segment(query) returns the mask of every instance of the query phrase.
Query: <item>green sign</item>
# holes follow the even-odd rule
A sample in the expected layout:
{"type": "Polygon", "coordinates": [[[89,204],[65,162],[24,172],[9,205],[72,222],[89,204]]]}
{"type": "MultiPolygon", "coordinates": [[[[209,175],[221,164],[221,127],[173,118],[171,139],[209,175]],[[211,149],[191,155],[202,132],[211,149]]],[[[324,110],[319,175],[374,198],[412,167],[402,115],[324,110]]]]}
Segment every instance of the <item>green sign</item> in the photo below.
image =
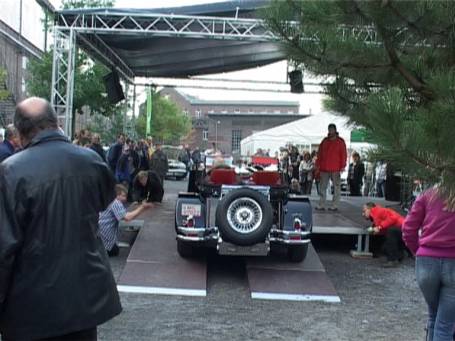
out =
{"type": "Polygon", "coordinates": [[[364,129],[355,129],[351,131],[351,142],[370,142],[370,138],[367,131],[364,129]]]}
{"type": "Polygon", "coordinates": [[[151,135],[151,128],[152,104],[152,90],[150,86],[147,90],[147,99],[146,124],[146,135],[149,136],[151,135]]]}

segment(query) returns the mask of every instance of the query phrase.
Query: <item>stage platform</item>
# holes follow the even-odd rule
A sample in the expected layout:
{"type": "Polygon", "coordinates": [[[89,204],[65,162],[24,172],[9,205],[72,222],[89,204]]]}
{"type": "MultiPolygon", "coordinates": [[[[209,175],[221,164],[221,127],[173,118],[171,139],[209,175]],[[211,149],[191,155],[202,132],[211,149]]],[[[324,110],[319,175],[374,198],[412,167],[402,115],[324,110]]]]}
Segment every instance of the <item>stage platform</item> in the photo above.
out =
{"type": "MultiPolygon", "coordinates": [[[[398,203],[384,200],[383,198],[367,197],[342,197],[337,211],[320,211],[314,210],[318,203],[318,197],[313,196],[310,198],[313,208],[313,234],[331,234],[335,235],[340,234],[353,235],[357,236],[357,249],[350,253],[354,256],[370,256],[369,247],[370,237],[366,230],[367,227],[371,226],[371,222],[365,219],[362,215],[362,209],[364,204],[368,202],[373,202],[385,207],[393,207],[398,205],[398,203]]],[[[331,200],[330,195],[327,202],[327,207],[329,207],[331,200]]]]}

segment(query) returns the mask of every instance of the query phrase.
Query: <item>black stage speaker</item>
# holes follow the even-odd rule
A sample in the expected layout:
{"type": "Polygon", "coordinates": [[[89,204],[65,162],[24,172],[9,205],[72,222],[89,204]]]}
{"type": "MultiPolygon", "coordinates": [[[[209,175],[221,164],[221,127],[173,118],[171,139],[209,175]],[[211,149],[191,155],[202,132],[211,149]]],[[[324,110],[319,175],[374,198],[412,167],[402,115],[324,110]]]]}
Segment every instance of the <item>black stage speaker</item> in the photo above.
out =
{"type": "Polygon", "coordinates": [[[402,188],[401,190],[402,180],[402,173],[396,170],[389,164],[387,164],[387,177],[385,187],[385,199],[389,201],[395,201],[400,202],[402,197],[401,198],[402,192],[401,194],[402,188]]]}
{"type": "Polygon", "coordinates": [[[289,72],[289,77],[291,89],[291,93],[302,93],[304,92],[303,81],[303,76],[302,71],[298,70],[294,70],[294,71],[289,72]]]}
{"type": "Polygon", "coordinates": [[[121,84],[117,72],[113,71],[112,72],[103,77],[107,94],[108,99],[111,103],[115,104],[119,102],[125,98],[121,84]]]}

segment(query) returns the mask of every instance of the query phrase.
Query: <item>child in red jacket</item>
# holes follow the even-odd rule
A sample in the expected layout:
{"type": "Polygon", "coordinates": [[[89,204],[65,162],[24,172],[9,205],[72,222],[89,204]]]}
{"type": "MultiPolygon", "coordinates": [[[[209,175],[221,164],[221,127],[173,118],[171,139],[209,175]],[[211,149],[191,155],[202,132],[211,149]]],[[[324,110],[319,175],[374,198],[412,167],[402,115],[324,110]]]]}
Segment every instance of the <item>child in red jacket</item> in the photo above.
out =
{"type": "Polygon", "coordinates": [[[387,257],[387,262],[384,267],[395,267],[399,265],[399,261],[401,261],[405,250],[405,246],[403,241],[401,228],[405,218],[391,209],[382,207],[371,202],[364,204],[363,211],[363,217],[372,221],[372,232],[377,235],[385,235],[385,242],[383,246],[384,251],[387,257]]]}

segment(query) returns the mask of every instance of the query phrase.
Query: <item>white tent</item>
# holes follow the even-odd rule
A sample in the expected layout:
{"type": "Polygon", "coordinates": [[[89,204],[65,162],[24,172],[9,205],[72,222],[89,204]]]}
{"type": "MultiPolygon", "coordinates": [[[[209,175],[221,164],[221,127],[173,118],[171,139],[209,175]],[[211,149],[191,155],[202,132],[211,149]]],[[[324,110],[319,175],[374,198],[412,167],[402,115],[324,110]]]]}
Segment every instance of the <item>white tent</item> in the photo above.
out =
{"type": "Polygon", "coordinates": [[[264,150],[270,149],[272,155],[282,147],[289,143],[311,151],[312,147],[319,144],[327,134],[329,124],[334,123],[337,127],[339,134],[345,141],[347,146],[350,146],[351,127],[347,124],[347,119],[329,112],[322,112],[322,113],[311,116],[263,131],[252,134],[241,141],[241,155],[252,155],[260,148],[264,150]]]}

